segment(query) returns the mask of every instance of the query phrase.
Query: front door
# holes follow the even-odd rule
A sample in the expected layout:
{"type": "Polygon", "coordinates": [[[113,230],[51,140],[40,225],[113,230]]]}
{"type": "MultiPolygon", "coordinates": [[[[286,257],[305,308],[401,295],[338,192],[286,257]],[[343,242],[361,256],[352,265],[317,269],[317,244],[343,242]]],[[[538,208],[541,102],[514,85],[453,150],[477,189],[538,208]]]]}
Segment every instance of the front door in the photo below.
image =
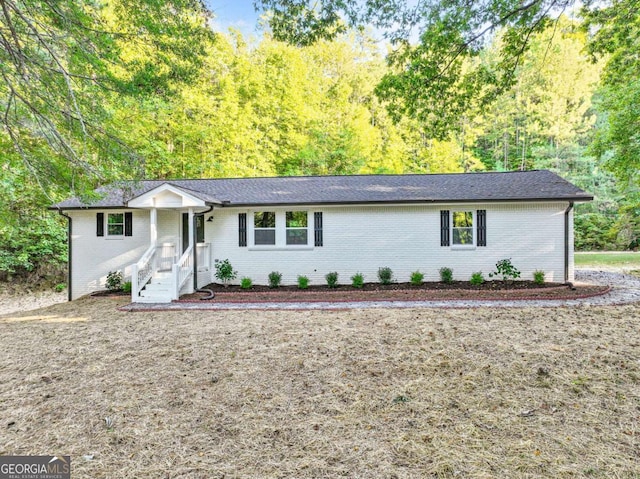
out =
{"type": "MultiPolygon", "coordinates": [[[[188,213],[182,213],[182,253],[184,253],[188,247],[190,242],[189,239],[189,217],[188,213]]],[[[196,244],[204,242],[204,215],[199,215],[195,216],[196,220],[196,244]]]]}

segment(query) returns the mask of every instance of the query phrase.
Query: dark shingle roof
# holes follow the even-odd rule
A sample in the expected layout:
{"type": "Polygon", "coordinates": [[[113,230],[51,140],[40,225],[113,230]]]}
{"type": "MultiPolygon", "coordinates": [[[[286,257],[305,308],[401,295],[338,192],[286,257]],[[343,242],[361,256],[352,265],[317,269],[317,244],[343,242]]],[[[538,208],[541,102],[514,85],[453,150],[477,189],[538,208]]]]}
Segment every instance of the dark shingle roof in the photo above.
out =
{"type": "Polygon", "coordinates": [[[103,198],[88,204],[73,198],[52,206],[57,209],[96,208],[113,208],[125,206],[127,201],[166,183],[187,190],[207,203],[220,203],[226,206],[279,205],[306,204],[420,203],[528,201],[560,200],[565,201],[591,201],[593,197],[550,171],[537,170],[520,172],[498,172],[454,174],[323,176],[180,180],[161,180],[132,182],[98,189],[103,198]]]}

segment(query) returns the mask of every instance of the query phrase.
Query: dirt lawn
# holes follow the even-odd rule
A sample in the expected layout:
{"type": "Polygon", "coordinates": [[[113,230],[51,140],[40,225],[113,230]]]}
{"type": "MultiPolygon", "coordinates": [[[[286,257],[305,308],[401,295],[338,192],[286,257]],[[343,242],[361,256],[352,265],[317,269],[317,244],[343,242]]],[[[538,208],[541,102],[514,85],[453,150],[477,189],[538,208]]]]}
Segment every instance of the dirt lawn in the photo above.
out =
{"type": "Polygon", "coordinates": [[[411,478],[434,477],[489,478],[640,478],[640,306],[526,309],[376,310],[293,312],[172,312],[126,313],[115,310],[120,300],[88,298],[74,302],[0,317],[0,455],[71,454],[73,478],[411,478]]]}

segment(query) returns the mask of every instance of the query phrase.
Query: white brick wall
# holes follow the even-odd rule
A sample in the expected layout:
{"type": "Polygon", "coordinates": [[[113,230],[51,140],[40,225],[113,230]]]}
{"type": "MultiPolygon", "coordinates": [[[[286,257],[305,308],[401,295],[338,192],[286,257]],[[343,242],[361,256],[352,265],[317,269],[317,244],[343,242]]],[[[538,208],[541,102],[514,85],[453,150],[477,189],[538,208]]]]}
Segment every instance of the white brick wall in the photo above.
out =
{"type": "MultiPolygon", "coordinates": [[[[283,284],[296,284],[298,274],[308,276],[313,284],[325,284],[324,274],[337,270],[340,283],[350,283],[350,277],[357,272],[364,273],[365,281],[376,282],[378,267],[390,266],[397,281],[408,281],[411,272],[418,270],[424,273],[427,281],[439,281],[439,267],[452,267],[455,280],[468,280],[473,272],[482,271],[487,278],[499,259],[510,258],[522,274],[522,279],[532,279],[532,272],[538,269],[545,271],[547,281],[563,282],[564,278],[564,212],[568,203],[519,204],[368,206],[305,208],[309,213],[309,242],[313,246],[313,212],[322,210],[324,247],[252,247],[252,210],[235,208],[215,209],[213,222],[205,222],[205,241],[211,243],[211,271],[198,273],[199,286],[215,280],[213,260],[228,258],[238,273],[236,285],[244,275],[250,277],[255,284],[268,284],[268,273],[279,270],[283,275],[283,284]],[[468,249],[440,246],[440,210],[467,211],[486,209],[487,246],[468,249]],[[238,215],[241,211],[247,214],[249,247],[238,247],[238,215]]],[[[116,239],[96,236],[96,211],[69,211],[73,220],[73,299],[103,288],[108,271],[122,270],[127,281],[131,275],[130,266],[137,261],[149,246],[149,211],[133,210],[133,236],[116,239]]],[[[180,234],[180,213],[176,211],[158,211],[158,242],[177,242],[180,234]]],[[[573,215],[570,216],[570,281],[573,277],[573,215]]],[[[282,227],[287,208],[267,208],[277,212],[282,227]]],[[[282,228],[278,233],[281,238],[285,232],[282,228]]]]}
{"type": "MultiPolygon", "coordinates": [[[[567,203],[542,203],[538,204],[492,204],[470,205],[404,206],[369,206],[309,208],[309,231],[311,245],[313,241],[313,211],[323,211],[324,246],[298,249],[251,247],[253,209],[216,209],[214,222],[206,223],[206,240],[212,243],[212,259],[228,259],[238,272],[237,284],[242,276],[249,276],[255,284],[267,284],[270,271],[280,271],[283,275],[283,284],[295,284],[298,275],[307,275],[314,284],[325,284],[324,275],[331,271],[338,271],[340,283],[350,283],[350,277],[357,272],[363,273],[366,281],[377,281],[377,268],[385,266],[392,268],[397,281],[408,281],[411,271],[420,270],[428,281],[439,281],[439,268],[446,266],[452,268],[455,280],[468,280],[473,272],[482,271],[486,278],[499,259],[512,258],[513,264],[521,271],[523,279],[532,279],[532,272],[538,269],[545,271],[547,281],[564,281],[564,213],[567,203]],[[485,208],[487,212],[487,246],[467,250],[440,246],[440,210],[465,211],[485,208]],[[247,213],[249,247],[238,247],[238,215],[241,211],[247,213]]],[[[267,208],[282,215],[288,208],[267,208]]]]}
{"type": "MultiPolygon", "coordinates": [[[[72,239],[73,243],[72,260],[72,300],[97,290],[104,289],[107,274],[111,271],[122,271],[126,281],[130,279],[131,272],[130,266],[137,261],[148,248],[150,235],[149,228],[149,212],[145,210],[128,210],[133,212],[133,223],[132,236],[113,239],[106,236],[100,237],[96,236],[96,215],[97,211],[68,211],[68,215],[72,217],[72,239]]],[[[119,210],[104,210],[105,215],[110,212],[115,212],[119,210]]]]}

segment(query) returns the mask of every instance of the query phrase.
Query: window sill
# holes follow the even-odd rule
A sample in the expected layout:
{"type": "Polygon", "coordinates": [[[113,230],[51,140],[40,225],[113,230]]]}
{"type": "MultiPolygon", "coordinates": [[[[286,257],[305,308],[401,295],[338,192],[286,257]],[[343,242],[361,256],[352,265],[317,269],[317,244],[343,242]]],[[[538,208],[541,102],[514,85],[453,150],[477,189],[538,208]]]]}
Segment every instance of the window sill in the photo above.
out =
{"type": "Polygon", "coordinates": [[[449,248],[451,248],[451,250],[474,250],[476,249],[476,245],[453,245],[449,248]]]}
{"type": "Polygon", "coordinates": [[[117,236],[113,235],[115,236],[105,236],[105,239],[108,240],[123,240],[124,238],[124,236],[117,236]]]}
{"type": "Polygon", "coordinates": [[[304,245],[283,245],[285,246],[277,245],[261,245],[259,246],[252,246],[248,247],[248,251],[310,251],[314,249],[314,246],[304,245]]]}

